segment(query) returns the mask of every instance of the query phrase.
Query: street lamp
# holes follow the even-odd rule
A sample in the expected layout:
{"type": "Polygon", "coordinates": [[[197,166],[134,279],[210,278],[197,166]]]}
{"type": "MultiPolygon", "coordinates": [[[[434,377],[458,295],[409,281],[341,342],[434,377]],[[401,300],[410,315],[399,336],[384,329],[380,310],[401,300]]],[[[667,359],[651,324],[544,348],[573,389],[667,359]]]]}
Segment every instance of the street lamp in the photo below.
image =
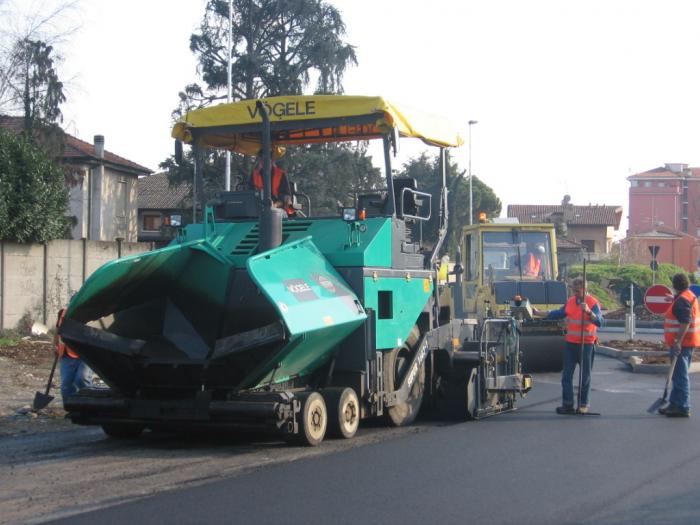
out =
{"type": "Polygon", "coordinates": [[[468,146],[468,165],[469,187],[469,225],[473,225],[473,213],[472,180],[473,176],[472,175],[471,163],[472,153],[471,148],[472,126],[479,122],[475,120],[469,120],[468,123],[469,127],[468,146]]]}

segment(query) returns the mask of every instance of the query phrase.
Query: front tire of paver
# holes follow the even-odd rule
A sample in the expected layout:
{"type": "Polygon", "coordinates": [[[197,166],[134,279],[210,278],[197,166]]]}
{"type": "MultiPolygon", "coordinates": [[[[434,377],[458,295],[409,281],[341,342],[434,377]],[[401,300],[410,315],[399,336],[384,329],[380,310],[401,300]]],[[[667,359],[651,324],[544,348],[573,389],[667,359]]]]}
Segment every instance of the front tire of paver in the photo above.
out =
{"type": "Polygon", "coordinates": [[[359,427],[360,415],[360,408],[358,396],[353,388],[335,387],[323,389],[323,395],[327,406],[329,423],[328,432],[330,436],[338,438],[350,439],[355,435],[359,427]]]}
{"type": "Polygon", "coordinates": [[[298,395],[301,406],[299,416],[299,432],[296,436],[295,441],[299,444],[307,446],[318,446],[324,439],[328,423],[328,414],[325,402],[322,395],[317,392],[304,392],[298,395]]]}
{"type": "MultiPolygon", "coordinates": [[[[425,377],[425,362],[422,362],[419,367],[417,376],[409,392],[407,400],[399,404],[386,408],[386,414],[387,420],[391,426],[399,427],[409,425],[416,419],[423,400],[425,377]]],[[[414,354],[405,344],[404,346],[392,350],[385,356],[384,367],[384,385],[387,392],[393,392],[400,384],[408,370],[410,362],[414,354]]]]}
{"type": "Polygon", "coordinates": [[[140,425],[134,425],[119,423],[111,423],[107,424],[103,424],[102,429],[107,436],[117,439],[133,439],[137,438],[142,434],[144,427],[140,425]]]}

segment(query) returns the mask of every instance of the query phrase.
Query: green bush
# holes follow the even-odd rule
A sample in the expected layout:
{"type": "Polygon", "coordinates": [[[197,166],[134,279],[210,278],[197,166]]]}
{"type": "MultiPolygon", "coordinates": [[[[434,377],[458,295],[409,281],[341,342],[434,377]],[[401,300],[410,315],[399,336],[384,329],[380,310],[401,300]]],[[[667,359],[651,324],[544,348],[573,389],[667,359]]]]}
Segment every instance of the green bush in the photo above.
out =
{"type": "MultiPolygon", "coordinates": [[[[619,265],[611,263],[587,263],[586,268],[587,279],[591,293],[597,297],[606,309],[618,308],[620,306],[618,301],[620,292],[634,282],[644,293],[652,284],[652,272],[648,265],[636,264],[619,265]]],[[[656,284],[662,284],[671,287],[671,278],[677,273],[687,273],[684,269],[675,265],[663,263],[659,265],[655,280],[656,284]]],[[[582,265],[571,266],[569,276],[573,278],[582,275],[582,265]]],[[[691,282],[695,282],[694,275],[688,274],[691,282]]]]}
{"type": "Polygon", "coordinates": [[[5,130],[0,130],[0,239],[20,243],[43,242],[67,236],[70,230],[70,219],[65,215],[68,205],[68,191],[65,185],[63,171],[40,149],[24,137],[5,130]]]}

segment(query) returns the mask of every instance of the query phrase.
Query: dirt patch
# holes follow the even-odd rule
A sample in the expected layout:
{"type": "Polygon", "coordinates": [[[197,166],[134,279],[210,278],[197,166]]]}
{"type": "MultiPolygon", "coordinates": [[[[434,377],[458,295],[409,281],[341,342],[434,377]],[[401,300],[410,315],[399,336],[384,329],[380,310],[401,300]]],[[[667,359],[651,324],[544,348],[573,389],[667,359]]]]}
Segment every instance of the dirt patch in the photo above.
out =
{"type": "Polygon", "coordinates": [[[68,427],[71,423],[64,419],[65,415],[61,405],[59,373],[57,371],[52,382],[51,394],[57,397],[48,407],[38,412],[31,411],[31,407],[35,392],[40,391],[44,393],[53,360],[52,346],[50,341],[41,339],[24,339],[15,344],[0,347],[0,436],[54,430],[68,427]]]}
{"type": "MultiPolygon", "coordinates": [[[[625,351],[666,351],[662,342],[655,342],[639,340],[610,340],[605,343],[605,345],[618,350],[625,351]]],[[[643,364],[670,364],[669,356],[642,356],[641,359],[643,364]]]]}

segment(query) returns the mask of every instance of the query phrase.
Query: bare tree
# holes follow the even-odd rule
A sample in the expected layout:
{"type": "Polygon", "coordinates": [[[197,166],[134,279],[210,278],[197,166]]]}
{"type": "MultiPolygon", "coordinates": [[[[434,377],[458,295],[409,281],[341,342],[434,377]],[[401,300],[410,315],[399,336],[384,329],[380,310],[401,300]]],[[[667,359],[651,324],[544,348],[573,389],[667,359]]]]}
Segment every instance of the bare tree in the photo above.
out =
{"type": "Polygon", "coordinates": [[[23,65],[32,54],[27,52],[28,43],[40,44],[49,49],[54,67],[63,60],[58,49],[79,28],[74,19],[80,0],[0,0],[0,19],[4,22],[0,26],[0,113],[26,112],[25,78],[18,77],[16,73],[23,65]]]}

